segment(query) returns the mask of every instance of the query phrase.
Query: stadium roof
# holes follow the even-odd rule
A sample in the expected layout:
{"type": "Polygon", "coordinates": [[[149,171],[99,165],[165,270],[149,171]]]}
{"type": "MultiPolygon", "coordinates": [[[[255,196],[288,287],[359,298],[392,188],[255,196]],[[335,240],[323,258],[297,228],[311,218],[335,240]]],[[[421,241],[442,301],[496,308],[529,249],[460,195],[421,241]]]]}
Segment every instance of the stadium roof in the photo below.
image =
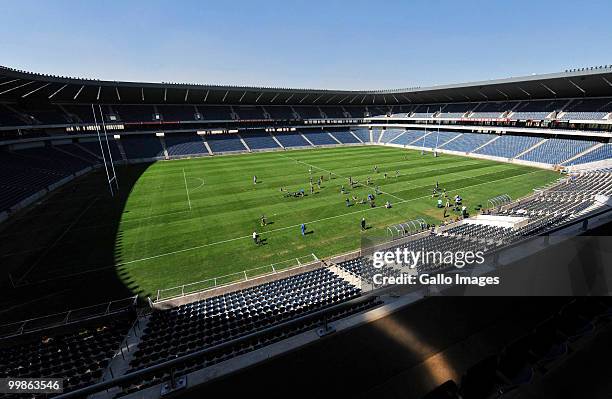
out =
{"type": "Polygon", "coordinates": [[[0,102],[40,101],[44,102],[111,103],[137,104],[141,103],[162,104],[182,104],[189,103],[263,105],[391,105],[398,104],[522,100],[529,99],[612,96],[612,64],[600,67],[586,68],[565,72],[447,85],[390,90],[366,91],[228,86],[175,83],[120,82],[47,75],[0,67],[0,102]]]}

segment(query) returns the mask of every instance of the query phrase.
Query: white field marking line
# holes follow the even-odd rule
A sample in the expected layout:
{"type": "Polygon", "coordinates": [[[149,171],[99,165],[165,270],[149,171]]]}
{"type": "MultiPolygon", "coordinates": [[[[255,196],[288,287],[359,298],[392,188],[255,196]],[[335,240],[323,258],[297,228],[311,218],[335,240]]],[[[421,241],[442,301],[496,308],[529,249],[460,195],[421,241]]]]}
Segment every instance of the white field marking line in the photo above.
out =
{"type": "Polygon", "coordinates": [[[189,191],[187,185],[186,176],[184,168],[181,170],[183,171],[183,175],[184,179],[185,187],[187,195],[189,210],[191,211],[192,209],[189,195],[189,191]]]}
{"type": "Polygon", "coordinates": [[[75,225],[79,222],[82,217],[94,204],[98,198],[96,197],[75,219],[64,231],[52,244],[52,245],[47,248],[21,277],[16,281],[17,284],[23,281],[27,276],[40,262],[48,253],[52,249],[56,246],[71,229],[75,225]]]}
{"type": "MultiPolygon", "coordinates": [[[[347,178],[334,172],[333,172],[302,161],[297,160],[293,158],[279,154],[280,157],[282,157],[293,160],[299,163],[301,163],[312,168],[314,168],[337,176],[341,178],[347,178]]],[[[384,194],[399,199],[400,201],[404,201],[404,199],[395,195],[386,192],[381,190],[377,190],[384,194]]],[[[356,183],[360,186],[368,188],[367,187],[367,186],[361,183],[356,183]]]]}
{"type": "Polygon", "coordinates": [[[198,181],[202,182],[196,187],[190,190],[192,191],[192,192],[204,186],[204,180],[202,178],[194,177],[190,177],[190,179],[200,180],[198,181]]]}
{"type": "MultiPolygon", "coordinates": [[[[251,235],[242,236],[223,240],[183,249],[133,260],[119,263],[115,266],[121,266],[145,261],[185,252],[204,248],[216,245],[235,241],[243,239],[251,238],[251,235]]],[[[380,209],[386,209],[383,207],[378,207],[374,208],[368,208],[315,220],[304,223],[307,225],[355,214],[380,209]]],[[[539,172],[541,170],[536,170],[522,174],[476,184],[458,188],[457,190],[459,190],[497,182],[504,180],[512,179],[517,177],[539,172]]],[[[299,227],[302,224],[297,224],[288,226],[271,230],[265,232],[266,235],[281,231],[299,227]]],[[[421,199],[430,198],[430,194],[423,196],[397,202],[396,204],[411,202],[421,199]]]]}

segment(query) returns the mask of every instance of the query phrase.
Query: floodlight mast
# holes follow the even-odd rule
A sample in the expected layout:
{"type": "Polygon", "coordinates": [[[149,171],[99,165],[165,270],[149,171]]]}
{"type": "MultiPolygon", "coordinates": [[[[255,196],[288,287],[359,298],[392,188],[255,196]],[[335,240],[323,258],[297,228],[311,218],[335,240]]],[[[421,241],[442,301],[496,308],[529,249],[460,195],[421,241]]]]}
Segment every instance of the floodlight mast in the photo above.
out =
{"type": "MultiPolygon", "coordinates": [[[[117,181],[115,171],[113,165],[112,170],[113,176],[111,177],[104,149],[100,132],[100,128],[94,105],[95,104],[91,104],[91,107],[98,139],[104,166],[107,177],[107,180],[111,196],[115,196],[115,191],[112,184],[113,180],[116,182],[117,181]]],[[[108,140],[107,132],[104,123],[104,130],[109,158],[112,166],[113,163],[112,157],[108,140]]],[[[103,121],[103,114],[100,105],[99,107],[100,115],[103,121]]],[[[118,184],[117,189],[118,191],[118,184]]]]}

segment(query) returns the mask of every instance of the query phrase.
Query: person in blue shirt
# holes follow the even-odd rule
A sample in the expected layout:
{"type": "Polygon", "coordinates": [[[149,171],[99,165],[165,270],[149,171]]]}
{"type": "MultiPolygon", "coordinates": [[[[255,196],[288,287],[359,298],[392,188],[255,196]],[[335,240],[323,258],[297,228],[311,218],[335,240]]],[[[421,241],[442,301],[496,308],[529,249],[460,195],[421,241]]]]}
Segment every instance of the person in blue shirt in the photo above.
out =
{"type": "Polygon", "coordinates": [[[302,236],[304,236],[306,231],[306,226],[303,222],[300,227],[302,236]]]}

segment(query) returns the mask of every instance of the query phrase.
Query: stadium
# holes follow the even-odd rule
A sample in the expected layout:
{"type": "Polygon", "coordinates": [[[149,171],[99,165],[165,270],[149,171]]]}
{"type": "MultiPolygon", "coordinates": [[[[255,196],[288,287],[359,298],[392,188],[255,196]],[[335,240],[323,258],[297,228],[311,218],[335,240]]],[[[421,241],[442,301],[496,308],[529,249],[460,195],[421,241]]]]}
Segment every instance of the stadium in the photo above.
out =
{"type": "Polygon", "coordinates": [[[181,398],[214,395],[439,398],[609,397],[609,366],[588,370],[611,355],[612,317],[609,233],[612,219],[612,64],[551,73],[424,87],[382,90],[307,89],[88,79],[0,67],[0,253],[1,265],[0,377],[5,384],[0,397],[181,398]]]}

